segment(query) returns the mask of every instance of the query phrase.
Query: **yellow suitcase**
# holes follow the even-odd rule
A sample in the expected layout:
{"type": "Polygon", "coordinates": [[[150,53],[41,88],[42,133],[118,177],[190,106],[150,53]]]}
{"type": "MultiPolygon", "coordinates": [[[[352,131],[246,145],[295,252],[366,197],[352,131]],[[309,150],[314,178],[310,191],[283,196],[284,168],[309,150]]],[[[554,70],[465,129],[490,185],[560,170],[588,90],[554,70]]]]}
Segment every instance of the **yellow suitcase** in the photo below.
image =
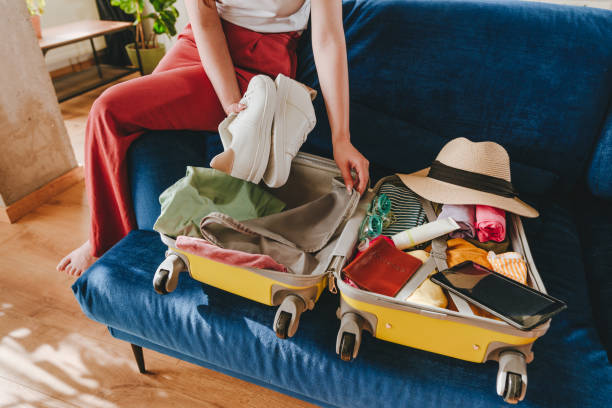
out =
{"type": "MultiPolygon", "coordinates": [[[[341,279],[341,272],[346,260],[337,258],[332,268],[335,282],[329,286],[340,293],[340,306],[337,314],[341,322],[336,341],[336,351],[342,359],[348,361],[358,356],[363,329],[379,339],[468,361],[480,363],[492,360],[500,362],[497,378],[497,393],[508,402],[515,403],[524,398],[527,382],[526,364],[533,360],[532,345],[536,339],[545,334],[549,326],[550,321],[529,331],[521,331],[504,322],[475,315],[467,302],[452,294],[451,296],[459,311],[455,311],[413,303],[395,298],[373,293],[350,286],[341,279]]],[[[507,229],[513,250],[522,254],[528,265],[528,285],[542,292],[546,290],[533,262],[520,217],[509,213],[507,229]]],[[[346,225],[340,240],[348,247],[356,247],[360,227],[370,203],[383,183],[393,180],[396,176],[390,176],[377,183],[376,187],[364,194],[355,212],[346,225]]],[[[441,269],[446,267],[446,244],[444,239],[433,242],[432,256],[415,274],[407,284],[416,289],[436,266],[441,269]],[[442,266],[435,265],[442,260],[442,266]]],[[[429,219],[435,218],[431,204],[423,199],[422,203],[429,219]]]]}
{"type": "MultiPolygon", "coordinates": [[[[176,289],[180,272],[188,272],[193,279],[260,303],[278,307],[273,324],[277,336],[281,338],[291,337],[296,333],[301,313],[312,309],[328,282],[329,266],[331,259],[347,259],[350,252],[341,252],[346,246],[337,246],[337,238],[343,230],[346,219],[338,226],[336,236],[316,255],[320,262],[311,275],[299,275],[270,270],[238,267],[224,264],[177,249],[174,239],[162,234],[161,239],[168,247],[165,260],[159,266],[154,276],[153,285],[156,291],[161,294],[168,294],[176,289]]],[[[288,210],[313,201],[329,192],[333,179],[341,177],[340,171],[332,160],[303,153],[299,153],[293,161],[290,177],[286,185],[271,192],[286,203],[288,210]]],[[[359,194],[352,193],[347,220],[352,215],[360,199],[359,194]]]]}

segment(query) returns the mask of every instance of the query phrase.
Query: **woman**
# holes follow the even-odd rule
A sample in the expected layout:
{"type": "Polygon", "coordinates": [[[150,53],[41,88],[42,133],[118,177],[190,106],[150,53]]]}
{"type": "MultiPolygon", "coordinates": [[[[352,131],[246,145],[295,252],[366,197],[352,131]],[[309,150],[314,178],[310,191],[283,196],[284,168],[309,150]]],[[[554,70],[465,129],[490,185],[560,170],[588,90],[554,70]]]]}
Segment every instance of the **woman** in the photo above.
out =
{"type": "Polygon", "coordinates": [[[151,75],[134,79],[109,88],[94,103],[87,122],[85,152],[86,187],[92,216],[90,239],[66,256],[57,266],[58,270],[78,276],[109,248],[135,227],[128,186],[125,156],[130,143],[147,130],[182,129],[215,131],[226,115],[246,108],[238,103],[251,78],[259,73],[273,77],[280,73],[293,78],[296,73],[296,44],[311,17],[312,43],[315,62],[331,128],[334,158],[343,175],[347,188],[364,193],[369,177],[368,162],[350,143],[349,122],[349,93],[346,48],[343,29],[341,0],[189,0],[184,0],[190,21],[174,46],[151,75]],[[357,174],[357,181],[351,178],[351,169],[357,174]]]}

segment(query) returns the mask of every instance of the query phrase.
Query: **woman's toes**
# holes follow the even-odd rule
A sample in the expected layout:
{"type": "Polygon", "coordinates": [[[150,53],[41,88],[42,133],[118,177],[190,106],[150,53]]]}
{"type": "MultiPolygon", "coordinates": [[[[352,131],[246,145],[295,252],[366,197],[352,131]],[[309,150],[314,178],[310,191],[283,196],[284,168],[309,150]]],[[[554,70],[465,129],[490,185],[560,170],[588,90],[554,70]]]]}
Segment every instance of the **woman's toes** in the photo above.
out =
{"type": "Polygon", "coordinates": [[[60,261],[56,267],[57,270],[61,272],[66,270],[66,266],[69,264],[70,260],[69,256],[66,256],[60,261]]]}

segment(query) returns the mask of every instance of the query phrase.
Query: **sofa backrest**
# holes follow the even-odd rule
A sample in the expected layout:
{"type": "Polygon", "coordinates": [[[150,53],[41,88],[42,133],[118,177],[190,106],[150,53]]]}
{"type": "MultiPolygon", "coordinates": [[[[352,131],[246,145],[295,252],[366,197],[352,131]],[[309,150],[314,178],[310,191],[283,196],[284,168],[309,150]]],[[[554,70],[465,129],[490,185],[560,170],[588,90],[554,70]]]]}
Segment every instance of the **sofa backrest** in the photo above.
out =
{"type": "MultiPolygon", "coordinates": [[[[516,1],[492,2],[488,1],[416,0],[350,0],[344,2],[344,20],[349,62],[351,105],[351,136],[354,143],[370,160],[375,172],[414,171],[428,166],[442,146],[450,139],[461,136],[477,141],[494,140],[506,147],[513,162],[513,180],[521,192],[547,192],[555,186],[570,189],[587,168],[589,159],[599,138],[612,92],[612,11],[516,1]]],[[[315,100],[318,122],[305,147],[315,153],[331,155],[331,140],[322,97],[315,100]]],[[[319,89],[311,50],[310,33],[306,31],[299,50],[298,80],[319,89]]]]}

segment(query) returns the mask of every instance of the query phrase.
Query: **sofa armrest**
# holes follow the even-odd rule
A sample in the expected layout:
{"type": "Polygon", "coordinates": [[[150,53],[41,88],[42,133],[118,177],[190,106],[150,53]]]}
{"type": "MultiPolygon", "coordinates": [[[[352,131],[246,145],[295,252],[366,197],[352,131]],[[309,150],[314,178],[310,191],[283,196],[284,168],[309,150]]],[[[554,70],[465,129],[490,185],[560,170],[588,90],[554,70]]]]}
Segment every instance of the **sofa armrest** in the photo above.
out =
{"type": "Polygon", "coordinates": [[[594,197],[583,191],[576,196],[577,221],[580,235],[587,282],[594,320],[601,340],[608,353],[608,359],[612,363],[612,202],[607,200],[594,197]]]}

